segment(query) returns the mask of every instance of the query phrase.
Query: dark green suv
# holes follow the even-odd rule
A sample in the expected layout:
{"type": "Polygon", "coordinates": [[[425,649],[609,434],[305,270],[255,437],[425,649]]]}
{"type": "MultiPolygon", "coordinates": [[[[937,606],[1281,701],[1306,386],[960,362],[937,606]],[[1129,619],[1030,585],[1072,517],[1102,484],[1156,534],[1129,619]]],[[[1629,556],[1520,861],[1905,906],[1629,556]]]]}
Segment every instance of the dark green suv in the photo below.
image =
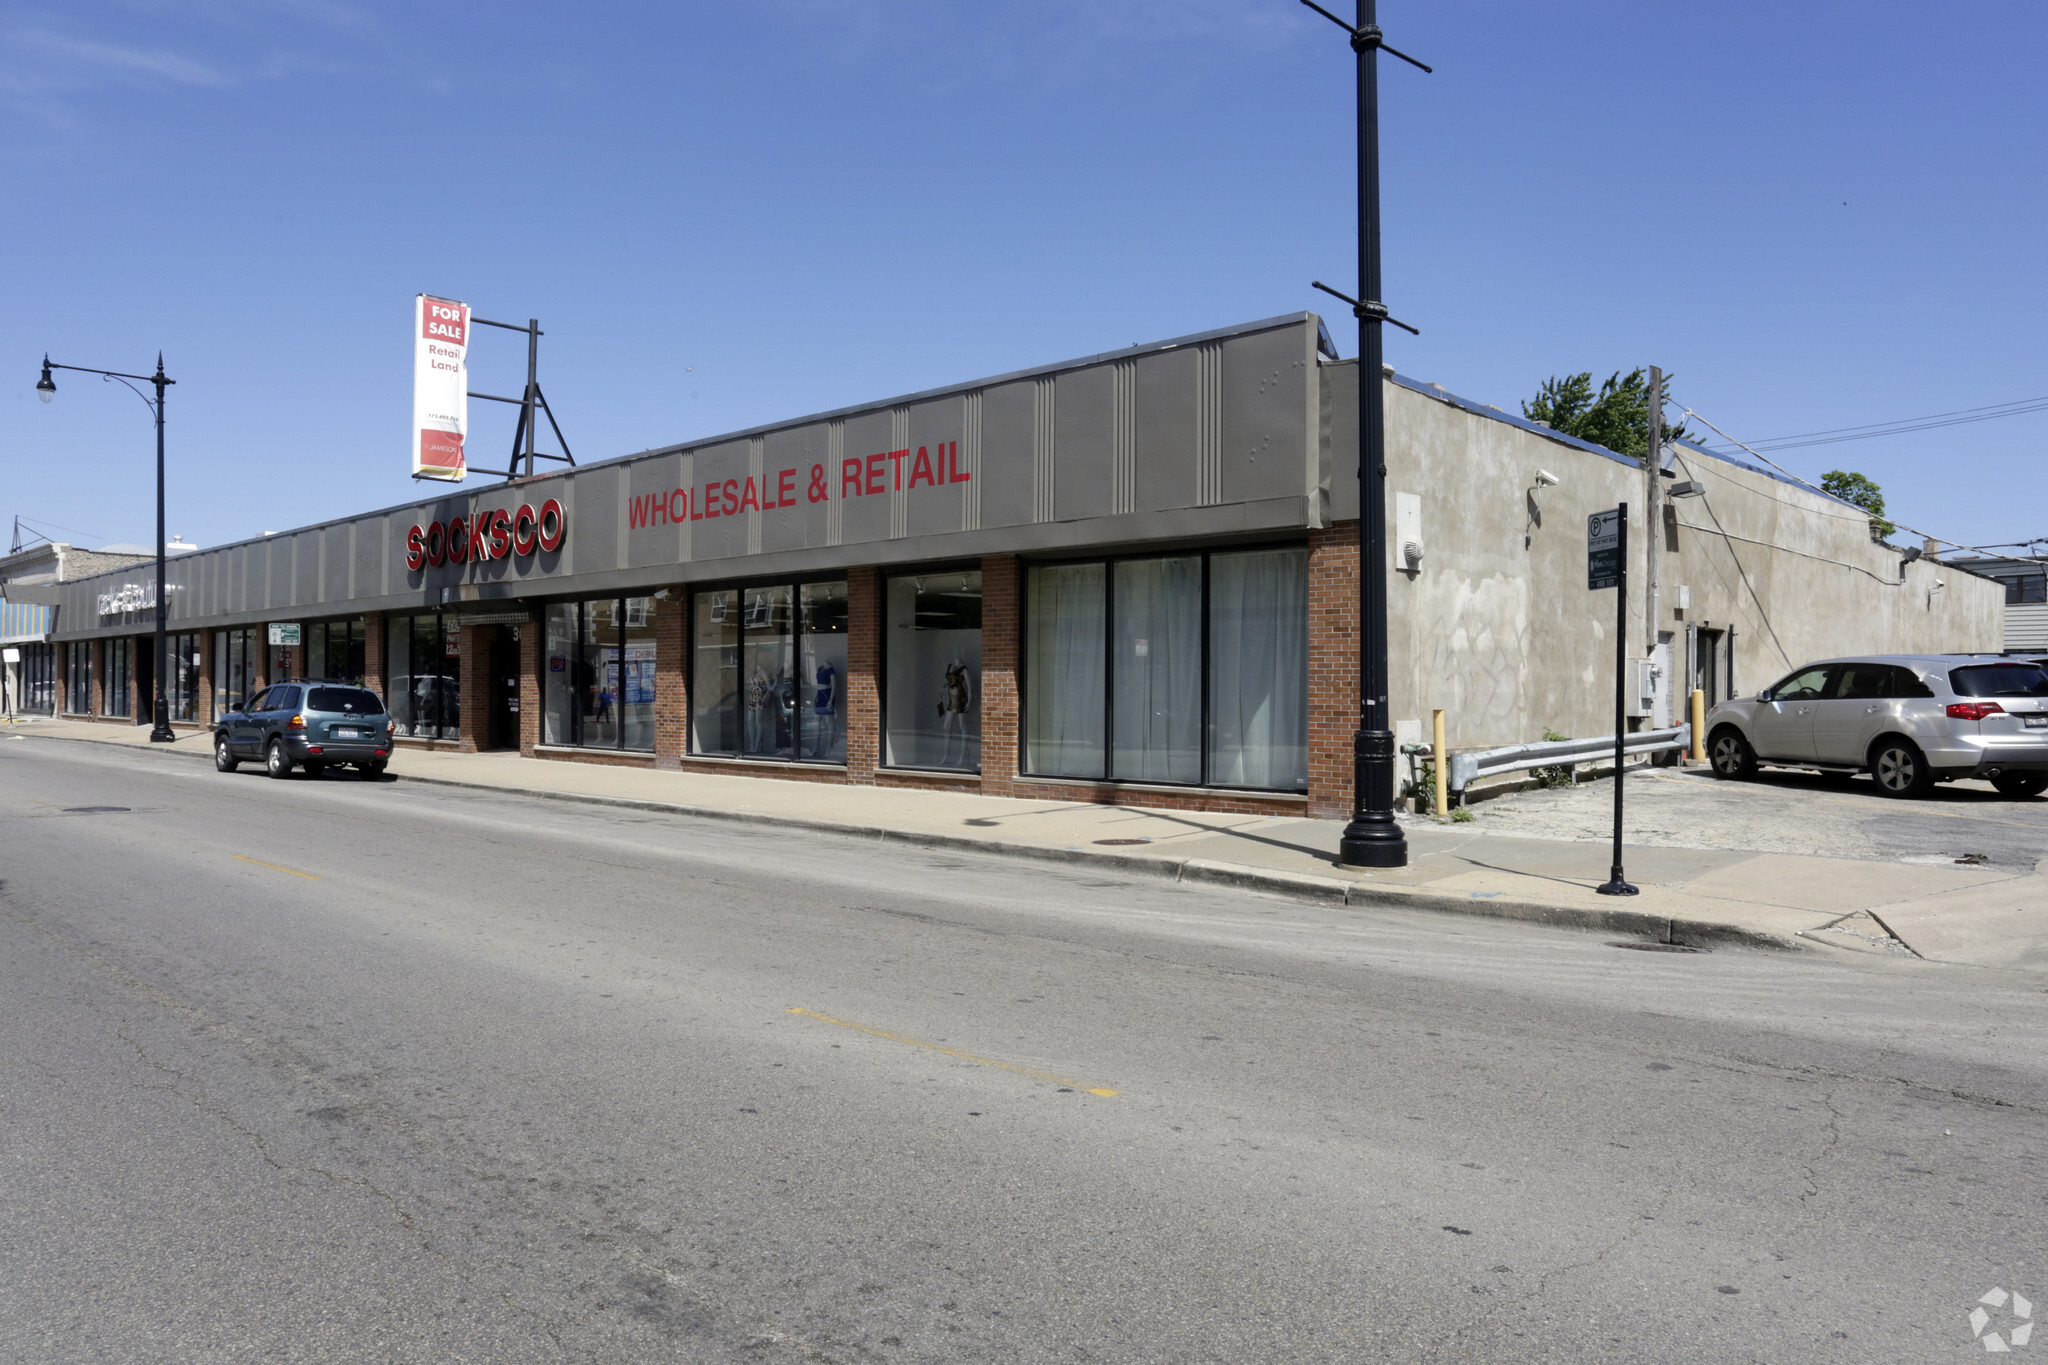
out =
{"type": "Polygon", "coordinates": [[[297,765],[316,778],[330,765],[353,765],[370,778],[383,774],[389,760],[394,723],[377,694],[355,683],[301,679],[271,685],[249,699],[243,707],[227,712],[212,727],[216,765],[221,772],[233,772],[244,759],[262,759],[271,778],[284,778],[297,765]]]}

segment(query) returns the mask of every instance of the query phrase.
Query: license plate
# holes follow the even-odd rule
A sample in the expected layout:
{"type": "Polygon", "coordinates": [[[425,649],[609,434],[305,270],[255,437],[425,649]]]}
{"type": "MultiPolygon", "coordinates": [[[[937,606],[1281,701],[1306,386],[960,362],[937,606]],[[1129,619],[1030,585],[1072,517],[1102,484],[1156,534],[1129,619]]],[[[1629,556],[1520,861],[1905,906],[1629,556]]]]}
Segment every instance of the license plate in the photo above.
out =
{"type": "Polygon", "coordinates": [[[2026,715],[2022,717],[2023,725],[2030,728],[2048,728],[2048,714],[2038,714],[2036,715],[2026,715]]]}
{"type": "Polygon", "coordinates": [[[361,738],[362,732],[359,728],[351,727],[335,727],[333,732],[337,738],[361,738]]]}

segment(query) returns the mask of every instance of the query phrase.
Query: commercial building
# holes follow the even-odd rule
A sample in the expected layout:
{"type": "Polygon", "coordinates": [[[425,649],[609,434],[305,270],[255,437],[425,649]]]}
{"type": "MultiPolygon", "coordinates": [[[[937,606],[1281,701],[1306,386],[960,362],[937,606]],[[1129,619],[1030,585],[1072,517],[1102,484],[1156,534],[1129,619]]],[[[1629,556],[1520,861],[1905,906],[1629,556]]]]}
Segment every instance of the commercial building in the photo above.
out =
{"type": "Polygon", "coordinates": [[[51,715],[57,707],[58,647],[49,640],[54,613],[50,605],[10,598],[9,591],[46,585],[115,570],[154,556],[147,547],[115,544],[91,551],[65,542],[46,541],[0,556],[0,715],[51,715]]]}
{"type": "Polygon", "coordinates": [[[2021,558],[1978,556],[1957,556],[1948,561],[1952,567],[1996,580],[2004,591],[2002,653],[2048,654],[2048,564],[2039,558],[2021,558]]]}
{"type": "MultiPolygon", "coordinates": [[[[1306,312],[868,404],[364,514],[181,557],[170,569],[174,725],[199,725],[277,677],[361,678],[385,691],[405,744],[516,750],[528,757],[1211,809],[1334,815],[1348,806],[1357,693],[1357,362],[1332,360],[1319,319],[1306,312]]],[[[1585,584],[1586,516],[1645,496],[1641,463],[1387,372],[1392,699],[1405,731],[1442,706],[1461,746],[1609,730],[1614,598],[1585,584]]],[[[1707,495],[1683,501],[1632,552],[1662,556],[1661,673],[1642,668],[1645,720],[1695,677],[1713,692],[1763,684],[1813,654],[1865,649],[1978,649],[1997,635],[1998,599],[1873,544],[1854,508],[1689,447],[1680,454],[1707,495]]],[[[120,571],[45,589],[71,659],[56,681],[62,710],[102,713],[117,650],[131,660],[150,623],[147,580],[120,571]]]]}

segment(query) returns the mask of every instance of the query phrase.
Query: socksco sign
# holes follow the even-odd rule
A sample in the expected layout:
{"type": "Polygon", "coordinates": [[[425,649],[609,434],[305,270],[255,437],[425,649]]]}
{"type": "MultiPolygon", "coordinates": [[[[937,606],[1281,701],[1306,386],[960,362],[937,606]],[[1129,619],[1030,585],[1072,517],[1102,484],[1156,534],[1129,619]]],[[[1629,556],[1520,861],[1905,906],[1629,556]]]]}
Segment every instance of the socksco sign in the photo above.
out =
{"type": "Polygon", "coordinates": [[[470,562],[482,563],[515,555],[523,557],[560,548],[566,536],[566,515],[560,502],[550,497],[537,509],[529,503],[514,509],[479,510],[470,515],[410,527],[406,540],[405,562],[410,571],[420,571],[423,567],[470,562]]]}

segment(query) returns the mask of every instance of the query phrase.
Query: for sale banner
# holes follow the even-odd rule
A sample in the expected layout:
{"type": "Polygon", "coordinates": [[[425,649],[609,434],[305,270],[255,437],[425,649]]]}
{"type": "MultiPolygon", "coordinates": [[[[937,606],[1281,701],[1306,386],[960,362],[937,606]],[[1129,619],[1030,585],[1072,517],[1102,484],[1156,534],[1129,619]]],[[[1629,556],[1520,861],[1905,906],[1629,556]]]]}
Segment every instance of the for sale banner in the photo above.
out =
{"type": "Polygon", "coordinates": [[[466,353],[470,311],[464,303],[419,294],[416,298],[413,476],[459,482],[466,477],[464,443],[467,421],[466,353]]]}

